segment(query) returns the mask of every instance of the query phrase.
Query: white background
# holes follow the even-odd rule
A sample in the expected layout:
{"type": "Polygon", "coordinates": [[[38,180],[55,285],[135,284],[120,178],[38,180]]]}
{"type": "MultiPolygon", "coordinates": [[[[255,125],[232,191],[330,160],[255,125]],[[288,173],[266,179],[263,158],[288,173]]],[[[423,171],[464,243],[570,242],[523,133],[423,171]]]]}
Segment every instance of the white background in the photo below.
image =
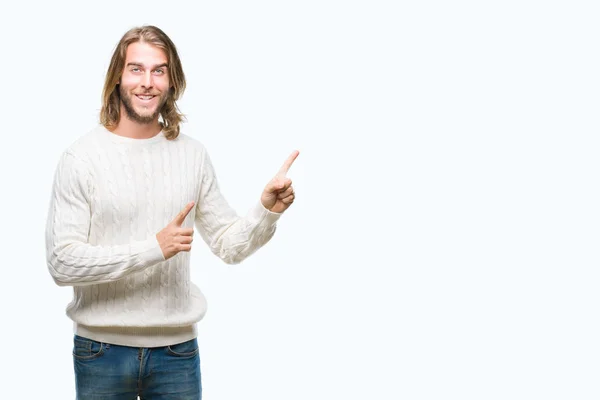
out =
{"type": "Polygon", "coordinates": [[[275,239],[241,265],[225,266],[199,241],[192,252],[193,279],[208,297],[208,314],[199,324],[204,400],[382,399],[600,399],[599,180],[599,14],[592,1],[265,1],[227,1],[194,3],[179,1],[68,3],[63,1],[10,3],[0,14],[2,71],[0,80],[2,120],[0,154],[2,228],[2,399],[74,399],[71,322],[64,313],[72,289],[55,286],[45,266],[44,228],[54,169],[62,151],[97,123],[103,79],[114,47],[126,29],[146,23],[160,26],[177,44],[189,85],[179,106],[188,119],[183,132],[205,143],[211,155],[225,196],[240,213],[245,213],[292,150],[301,150],[290,172],[298,198],[281,219],[275,239]]]}

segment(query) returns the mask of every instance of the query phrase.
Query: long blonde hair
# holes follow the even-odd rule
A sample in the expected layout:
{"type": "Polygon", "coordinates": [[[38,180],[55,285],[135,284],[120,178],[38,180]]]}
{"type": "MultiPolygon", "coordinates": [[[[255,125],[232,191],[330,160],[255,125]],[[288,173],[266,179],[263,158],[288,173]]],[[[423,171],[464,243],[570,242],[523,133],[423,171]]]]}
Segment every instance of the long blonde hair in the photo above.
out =
{"type": "Polygon", "coordinates": [[[185,76],[182,67],[175,45],[162,30],[154,26],[147,25],[133,28],[124,34],[115,49],[106,75],[102,96],[102,107],[100,113],[100,122],[108,129],[116,127],[120,119],[120,98],[118,86],[125,64],[127,47],[133,42],[145,42],[163,50],[167,56],[169,79],[171,86],[167,99],[160,112],[163,122],[161,123],[165,136],[169,139],[174,139],[180,134],[180,124],[184,119],[184,115],[180,113],[176,103],[183,93],[186,86],[185,76]]]}

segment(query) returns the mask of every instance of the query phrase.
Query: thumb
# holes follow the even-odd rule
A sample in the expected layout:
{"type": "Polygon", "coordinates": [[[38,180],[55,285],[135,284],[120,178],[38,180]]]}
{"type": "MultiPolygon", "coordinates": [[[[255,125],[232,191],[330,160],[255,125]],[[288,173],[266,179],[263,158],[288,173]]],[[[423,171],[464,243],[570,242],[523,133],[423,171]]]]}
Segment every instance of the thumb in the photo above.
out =
{"type": "Polygon", "coordinates": [[[291,184],[291,180],[288,178],[281,179],[276,177],[270,182],[269,183],[265,189],[267,192],[272,193],[282,191],[288,188],[291,184]]]}

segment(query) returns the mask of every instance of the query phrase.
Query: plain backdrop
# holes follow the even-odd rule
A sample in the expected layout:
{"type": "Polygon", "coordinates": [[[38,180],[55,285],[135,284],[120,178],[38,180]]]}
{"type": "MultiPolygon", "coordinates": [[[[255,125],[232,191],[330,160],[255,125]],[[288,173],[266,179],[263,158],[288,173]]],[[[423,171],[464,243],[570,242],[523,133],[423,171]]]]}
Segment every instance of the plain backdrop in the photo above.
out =
{"type": "Polygon", "coordinates": [[[298,199],[280,220],[275,238],[241,265],[228,266],[212,255],[200,240],[191,253],[192,278],[208,298],[208,313],[198,325],[204,400],[466,399],[600,399],[600,303],[599,76],[600,66],[598,10],[594,1],[365,1],[313,0],[86,2],[48,1],[9,3],[2,6],[0,103],[2,112],[0,155],[2,228],[1,241],[2,399],[74,399],[71,322],[64,313],[73,289],[55,286],[45,266],[44,230],[54,170],[62,150],[97,124],[102,84],[113,49],[124,32],[137,25],[155,24],[166,32],[178,47],[189,86],[178,106],[188,116],[182,131],[206,144],[224,194],[241,215],[249,209],[292,150],[301,151],[290,172],[298,199]]]}

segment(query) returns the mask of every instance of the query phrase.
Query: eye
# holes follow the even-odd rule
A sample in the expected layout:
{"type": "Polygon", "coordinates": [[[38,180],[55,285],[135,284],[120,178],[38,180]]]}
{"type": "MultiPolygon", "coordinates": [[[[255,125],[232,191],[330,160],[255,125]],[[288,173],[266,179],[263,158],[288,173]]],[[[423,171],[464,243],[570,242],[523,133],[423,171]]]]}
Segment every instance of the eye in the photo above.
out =
{"type": "Polygon", "coordinates": [[[131,70],[131,71],[136,73],[141,71],[141,69],[137,67],[133,67],[131,70]]]}
{"type": "Polygon", "coordinates": [[[160,75],[164,74],[164,70],[162,69],[156,69],[155,72],[156,74],[160,75]]]}

